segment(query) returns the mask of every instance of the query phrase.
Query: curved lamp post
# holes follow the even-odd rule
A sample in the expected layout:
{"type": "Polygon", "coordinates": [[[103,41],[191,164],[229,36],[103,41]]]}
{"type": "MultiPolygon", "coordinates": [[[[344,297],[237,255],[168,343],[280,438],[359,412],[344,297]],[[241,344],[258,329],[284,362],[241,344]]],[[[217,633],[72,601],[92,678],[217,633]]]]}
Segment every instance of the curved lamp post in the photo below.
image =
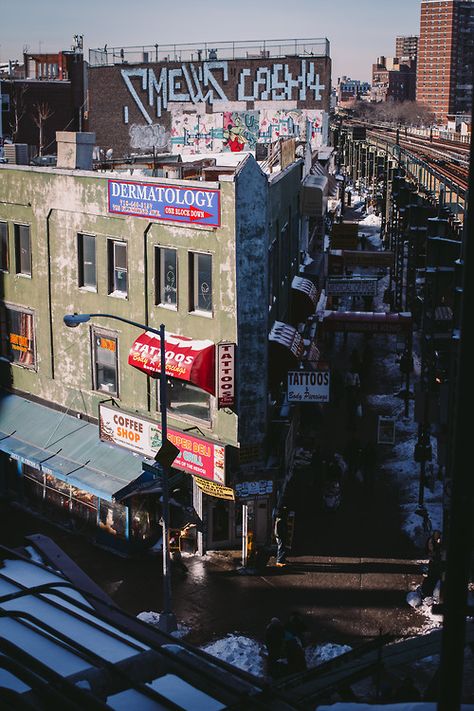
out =
{"type": "MultiPolygon", "coordinates": [[[[63,320],[67,327],[77,327],[81,324],[87,322],[94,317],[108,318],[117,320],[155,334],[160,337],[160,403],[162,438],[162,447],[167,441],[167,399],[165,345],[165,325],[161,324],[159,330],[116,315],[105,313],[93,313],[89,314],[81,313],[65,314],[63,320]]],[[[163,465],[162,487],[163,495],[162,529],[163,533],[163,611],[160,617],[159,628],[168,633],[177,629],[176,619],[171,610],[171,580],[169,538],[169,502],[168,465],[163,465]]]]}

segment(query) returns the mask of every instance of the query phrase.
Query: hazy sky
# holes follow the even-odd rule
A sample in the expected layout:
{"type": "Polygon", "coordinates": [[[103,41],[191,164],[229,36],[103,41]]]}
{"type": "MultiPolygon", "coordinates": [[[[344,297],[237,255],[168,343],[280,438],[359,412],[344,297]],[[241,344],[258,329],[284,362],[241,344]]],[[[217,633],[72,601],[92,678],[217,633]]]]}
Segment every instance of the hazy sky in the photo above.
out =
{"type": "Polygon", "coordinates": [[[20,58],[25,45],[32,51],[56,51],[70,48],[74,34],[83,34],[85,54],[89,48],[138,45],[235,40],[327,37],[330,41],[333,64],[332,79],[334,85],[339,75],[370,81],[371,65],[379,55],[394,56],[396,35],[419,33],[420,0],[291,0],[238,0],[234,3],[211,0],[89,0],[0,0],[0,61],[20,58]]]}

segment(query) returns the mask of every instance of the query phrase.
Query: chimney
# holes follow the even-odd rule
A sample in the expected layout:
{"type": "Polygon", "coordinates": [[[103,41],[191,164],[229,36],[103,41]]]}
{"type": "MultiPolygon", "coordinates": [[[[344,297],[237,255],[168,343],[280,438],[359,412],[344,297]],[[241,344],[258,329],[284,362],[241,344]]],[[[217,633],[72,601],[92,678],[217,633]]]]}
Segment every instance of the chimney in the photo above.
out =
{"type": "Polygon", "coordinates": [[[57,168],[71,169],[92,170],[92,156],[93,150],[96,140],[96,134],[92,132],[70,132],[63,131],[56,132],[57,150],[57,168]]]}

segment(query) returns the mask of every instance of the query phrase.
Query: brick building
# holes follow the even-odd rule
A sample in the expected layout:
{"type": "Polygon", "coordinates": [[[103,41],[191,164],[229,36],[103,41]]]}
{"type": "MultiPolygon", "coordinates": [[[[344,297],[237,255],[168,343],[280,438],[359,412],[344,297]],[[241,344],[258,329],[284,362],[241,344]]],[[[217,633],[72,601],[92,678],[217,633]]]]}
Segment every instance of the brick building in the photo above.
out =
{"type": "Polygon", "coordinates": [[[435,114],[438,121],[445,122],[448,114],[468,113],[470,111],[472,90],[472,70],[474,55],[474,0],[422,0],[421,7],[420,33],[417,75],[417,100],[429,106],[435,114]]]}
{"type": "Polygon", "coordinates": [[[394,101],[400,102],[405,101],[413,101],[415,98],[416,88],[416,60],[408,59],[401,61],[397,58],[379,56],[375,64],[372,65],[372,79],[371,100],[375,102],[394,101]]]}
{"type": "Polygon", "coordinates": [[[254,150],[257,143],[270,144],[282,137],[290,137],[311,142],[313,148],[327,143],[327,131],[331,89],[331,64],[328,39],[268,41],[251,43],[225,42],[208,49],[205,44],[157,46],[138,52],[131,48],[90,50],[88,85],[89,104],[88,109],[89,129],[96,134],[98,146],[106,151],[111,149],[115,157],[148,153],[200,154],[231,151],[254,150]]]}
{"type": "Polygon", "coordinates": [[[395,56],[399,58],[407,58],[416,60],[418,51],[418,43],[419,37],[416,35],[412,35],[410,36],[400,36],[396,37],[395,56]]]}

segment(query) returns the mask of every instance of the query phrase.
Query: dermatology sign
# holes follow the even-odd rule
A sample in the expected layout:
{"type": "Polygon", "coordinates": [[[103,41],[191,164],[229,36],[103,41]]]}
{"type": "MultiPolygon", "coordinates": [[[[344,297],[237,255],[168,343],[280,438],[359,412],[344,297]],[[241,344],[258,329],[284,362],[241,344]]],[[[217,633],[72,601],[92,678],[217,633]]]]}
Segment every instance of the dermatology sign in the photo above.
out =
{"type": "MultiPolygon", "coordinates": [[[[161,428],[158,423],[101,403],[99,407],[99,436],[101,440],[119,445],[138,453],[145,457],[153,459],[162,445],[161,428]]],[[[186,432],[176,431],[168,428],[168,438],[180,451],[172,466],[187,473],[201,477],[220,484],[225,484],[225,447],[210,441],[195,437],[186,432]]]]}
{"type": "Polygon", "coordinates": [[[288,372],[288,402],[329,402],[330,372],[327,370],[319,370],[315,371],[292,371],[288,372]]]}
{"type": "Polygon", "coordinates": [[[178,186],[169,184],[147,183],[116,180],[108,180],[108,209],[110,213],[142,217],[152,219],[169,221],[188,224],[197,224],[212,227],[220,227],[220,191],[214,189],[178,186]]]}

